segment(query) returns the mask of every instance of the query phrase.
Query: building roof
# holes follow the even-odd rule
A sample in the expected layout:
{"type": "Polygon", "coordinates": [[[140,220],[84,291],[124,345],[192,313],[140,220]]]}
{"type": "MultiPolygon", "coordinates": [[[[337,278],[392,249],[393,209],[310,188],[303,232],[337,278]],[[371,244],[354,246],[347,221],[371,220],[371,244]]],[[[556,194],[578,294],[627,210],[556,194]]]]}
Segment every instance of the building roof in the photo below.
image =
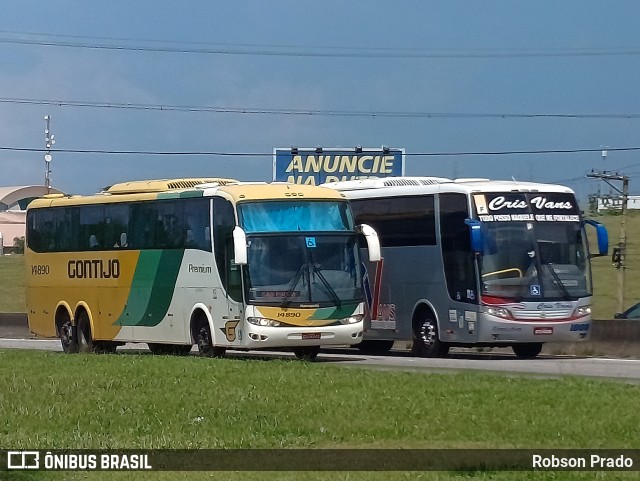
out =
{"type": "Polygon", "coordinates": [[[62,193],[57,189],[51,188],[47,190],[46,186],[34,185],[28,186],[16,186],[0,187],[0,211],[5,210],[17,204],[19,204],[21,209],[25,209],[26,205],[20,205],[24,201],[28,201],[31,199],[44,196],[48,193],[62,193]]]}
{"type": "Polygon", "coordinates": [[[48,191],[46,187],[38,185],[32,185],[30,186],[16,186],[0,187],[0,233],[4,247],[11,247],[13,244],[13,239],[21,237],[25,235],[26,225],[26,206],[32,199],[44,196],[48,193],[62,193],[58,189],[50,188],[48,191]],[[17,207],[17,209],[12,209],[12,207],[17,207]]]}

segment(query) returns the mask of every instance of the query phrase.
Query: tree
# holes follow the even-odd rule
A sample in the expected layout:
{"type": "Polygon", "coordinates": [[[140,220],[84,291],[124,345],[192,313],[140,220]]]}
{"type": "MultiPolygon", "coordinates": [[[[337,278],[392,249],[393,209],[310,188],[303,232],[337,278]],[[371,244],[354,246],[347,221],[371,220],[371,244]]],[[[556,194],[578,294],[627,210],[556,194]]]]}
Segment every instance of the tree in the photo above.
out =
{"type": "Polygon", "coordinates": [[[15,237],[13,240],[13,245],[11,249],[12,253],[17,254],[24,254],[25,242],[25,236],[20,236],[22,237],[15,237]]]}

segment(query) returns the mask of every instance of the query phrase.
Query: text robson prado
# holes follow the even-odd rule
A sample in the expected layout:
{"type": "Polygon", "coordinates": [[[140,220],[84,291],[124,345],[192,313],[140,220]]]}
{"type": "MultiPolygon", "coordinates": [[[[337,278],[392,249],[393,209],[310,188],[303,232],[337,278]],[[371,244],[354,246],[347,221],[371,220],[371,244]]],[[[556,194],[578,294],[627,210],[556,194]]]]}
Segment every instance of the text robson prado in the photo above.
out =
{"type": "Polygon", "coordinates": [[[593,454],[588,457],[561,457],[553,455],[549,456],[535,455],[532,456],[532,468],[577,468],[594,469],[621,468],[628,469],[633,467],[634,463],[633,459],[622,455],[615,457],[603,457],[599,455],[593,454]]]}

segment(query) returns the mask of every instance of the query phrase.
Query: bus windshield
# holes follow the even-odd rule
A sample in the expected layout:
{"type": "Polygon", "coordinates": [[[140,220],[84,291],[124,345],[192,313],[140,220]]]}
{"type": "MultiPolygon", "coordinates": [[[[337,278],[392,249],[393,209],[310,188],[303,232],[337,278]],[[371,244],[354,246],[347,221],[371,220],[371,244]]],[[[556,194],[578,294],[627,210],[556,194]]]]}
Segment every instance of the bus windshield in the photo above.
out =
{"type": "Polygon", "coordinates": [[[297,200],[293,201],[272,201],[250,202],[243,203],[238,206],[241,225],[247,233],[316,231],[348,231],[353,230],[353,221],[351,213],[346,202],[326,201],[308,201],[297,200]]]}
{"type": "Polygon", "coordinates": [[[485,240],[484,253],[480,258],[480,269],[482,292],[483,296],[492,296],[523,301],[550,300],[572,300],[592,295],[591,276],[589,267],[587,245],[580,224],[576,222],[485,222],[482,226],[485,240]]]}
{"type": "Polygon", "coordinates": [[[333,305],[340,306],[346,303],[362,302],[361,278],[358,259],[357,238],[354,233],[342,234],[307,234],[273,235],[248,235],[247,296],[248,302],[256,304],[274,304],[283,307],[317,307],[333,305]]]}

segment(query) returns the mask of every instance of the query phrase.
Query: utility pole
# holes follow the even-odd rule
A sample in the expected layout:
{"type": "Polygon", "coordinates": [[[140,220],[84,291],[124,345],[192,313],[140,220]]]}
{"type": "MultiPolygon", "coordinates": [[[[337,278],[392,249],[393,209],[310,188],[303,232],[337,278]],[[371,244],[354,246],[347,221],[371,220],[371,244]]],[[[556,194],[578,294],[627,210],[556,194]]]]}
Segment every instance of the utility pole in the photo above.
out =
{"type": "Polygon", "coordinates": [[[620,234],[618,246],[613,249],[612,261],[618,272],[617,312],[623,312],[625,303],[624,298],[626,261],[626,249],[627,245],[626,232],[626,219],[629,191],[629,177],[615,173],[615,174],[605,171],[599,172],[593,171],[586,177],[597,178],[604,181],[611,187],[620,194],[621,202],[622,200],[621,209],[620,234]],[[621,189],[611,183],[614,181],[622,182],[622,187],[621,189]]]}
{"type": "Polygon", "coordinates": [[[48,193],[50,192],[51,184],[51,173],[50,164],[52,160],[51,152],[51,148],[55,141],[54,136],[51,132],[50,127],[50,123],[51,117],[45,114],[44,119],[46,123],[45,131],[45,138],[46,154],[44,155],[45,165],[45,187],[48,193]]]}

